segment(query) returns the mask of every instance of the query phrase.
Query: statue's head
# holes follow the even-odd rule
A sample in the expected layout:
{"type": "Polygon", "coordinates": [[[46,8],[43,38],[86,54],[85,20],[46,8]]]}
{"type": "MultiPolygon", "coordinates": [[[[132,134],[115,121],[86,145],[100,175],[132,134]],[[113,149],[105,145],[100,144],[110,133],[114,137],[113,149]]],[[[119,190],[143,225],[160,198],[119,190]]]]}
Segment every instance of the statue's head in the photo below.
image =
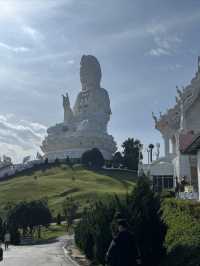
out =
{"type": "Polygon", "coordinates": [[[101,69],[100,64],[96,58],[97,57],[95,57],[91,55],[83,55],[81,59],[80,66],[80,80],[82,85],[82,89],[84,90],[95,89],[93,88],[98,88],[100,87],[101,77],[101,69]]]}

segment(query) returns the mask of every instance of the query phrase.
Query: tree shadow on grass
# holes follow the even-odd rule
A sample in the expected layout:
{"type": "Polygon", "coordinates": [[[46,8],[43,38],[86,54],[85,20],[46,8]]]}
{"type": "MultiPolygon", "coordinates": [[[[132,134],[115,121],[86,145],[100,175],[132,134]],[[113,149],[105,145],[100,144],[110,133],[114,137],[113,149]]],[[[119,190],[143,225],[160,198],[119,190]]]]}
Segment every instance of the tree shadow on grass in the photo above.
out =
{"type": "Polygon", "coordinates": [[[134,171],[114,169],[104,170],[106,169],[87,169],[97,174],[105,176],[108,176],[116,180],[122,184],[125,188],[128,188],[129,186],[128,181],[136,182],[138,177],[136,171],[134,171]]]}

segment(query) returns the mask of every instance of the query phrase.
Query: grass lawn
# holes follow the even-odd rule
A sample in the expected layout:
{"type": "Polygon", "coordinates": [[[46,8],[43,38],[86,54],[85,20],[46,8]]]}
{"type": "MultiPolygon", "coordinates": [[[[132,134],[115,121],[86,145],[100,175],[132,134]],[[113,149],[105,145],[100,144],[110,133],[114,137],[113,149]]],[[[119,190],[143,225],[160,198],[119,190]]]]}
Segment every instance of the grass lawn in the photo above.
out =
{"type": "Polygon", "coordinates": [[[94,171],[86,169],[79,165],[73,167],[73,169],[68,166],[63,164],[64,165],[52,166],[47,166],[42,169],[34,170],[27,170],[26,172],[19,174],[15,177],[9,180],[0,182],[0,213],[2,213],[8,202],[12,204],[25,200],[27,201],[32,200],[45,198],[47,199],[52,212],[54,216],[62,210],[62,204],[67,196],[71,196],[79,202],[80,208],[88,204],[89,201],[93,201],[96,199],[105,199],[113,194],[124,195],[131,190],[135,183],[136,178],[136,174],[127,171],[113,170],[106,170],[94,171]]]}
{"type": "Polygon", "coordinates": [[[47,228],[42,228],[41,233],[41,240],[45,241],[54,239],[58,237],[66,235],[67,231],[66,229],[66,225],[60,224],[62,225],[51,225],[47,228]]]}

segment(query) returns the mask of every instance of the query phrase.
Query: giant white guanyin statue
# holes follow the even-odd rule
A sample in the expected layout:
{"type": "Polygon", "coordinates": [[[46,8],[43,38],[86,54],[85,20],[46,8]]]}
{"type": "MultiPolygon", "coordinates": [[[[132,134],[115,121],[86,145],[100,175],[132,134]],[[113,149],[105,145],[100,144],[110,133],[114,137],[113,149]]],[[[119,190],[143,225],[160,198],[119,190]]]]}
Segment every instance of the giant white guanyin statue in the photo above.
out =
{"type": "Polygon", "coordinates": [[[107,125],[110,119],[111,112],[109,96],[106,90],[100,87],[102,73],[100,65],[97,59],[91,55],[83,55],[80,64],[80,79],[82,88],[77,97],[73,109],[71,108],[68,94],[63,95],[64,121],[61,123],[49,128],[47,131],[48,135],[43,142],[41,148],[45,154],[46,157],[53,160],[56,158],[65,158],[68,156],[72,158],[80,158],[83,152],[87,150],[95,147],[101,150],[105,159],[111,159],[112,155],[116,150],[116,144],[112,136],[107,134],[107,125]]]}

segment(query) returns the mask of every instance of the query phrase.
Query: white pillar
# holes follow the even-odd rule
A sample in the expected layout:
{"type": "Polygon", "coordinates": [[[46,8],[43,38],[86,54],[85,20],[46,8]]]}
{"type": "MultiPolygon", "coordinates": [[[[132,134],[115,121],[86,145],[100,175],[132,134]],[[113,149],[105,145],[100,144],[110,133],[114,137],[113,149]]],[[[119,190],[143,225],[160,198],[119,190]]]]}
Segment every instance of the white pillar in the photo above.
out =
{"type": "Polygon", "coordinates": [[[176,140],[174,136],[171,138],[172,148],[172,152],[175,156],[176,152],[176,140]]]}
{"type": "Polygon", "coordinates": [[[198,198],[200,201],[200,150],[198,150],[197,155],[197,166],[198,180],[198,198]]]}
{"type": "Polygon", "coordinates": [[[185,177],[187,182],[191,183],[191,167],[190,162],[189,155],[184,155],[179,152],[178,157],[179,158],[178,175],[179,178],[185,177]]]}
{"type": "Polygon", "coordinates": [[[164,140],[165,153],[165,157],[167,157],[169,154],[170,145],[169,142],[169,137],[167,136],[163,136],[164,140]]]}

